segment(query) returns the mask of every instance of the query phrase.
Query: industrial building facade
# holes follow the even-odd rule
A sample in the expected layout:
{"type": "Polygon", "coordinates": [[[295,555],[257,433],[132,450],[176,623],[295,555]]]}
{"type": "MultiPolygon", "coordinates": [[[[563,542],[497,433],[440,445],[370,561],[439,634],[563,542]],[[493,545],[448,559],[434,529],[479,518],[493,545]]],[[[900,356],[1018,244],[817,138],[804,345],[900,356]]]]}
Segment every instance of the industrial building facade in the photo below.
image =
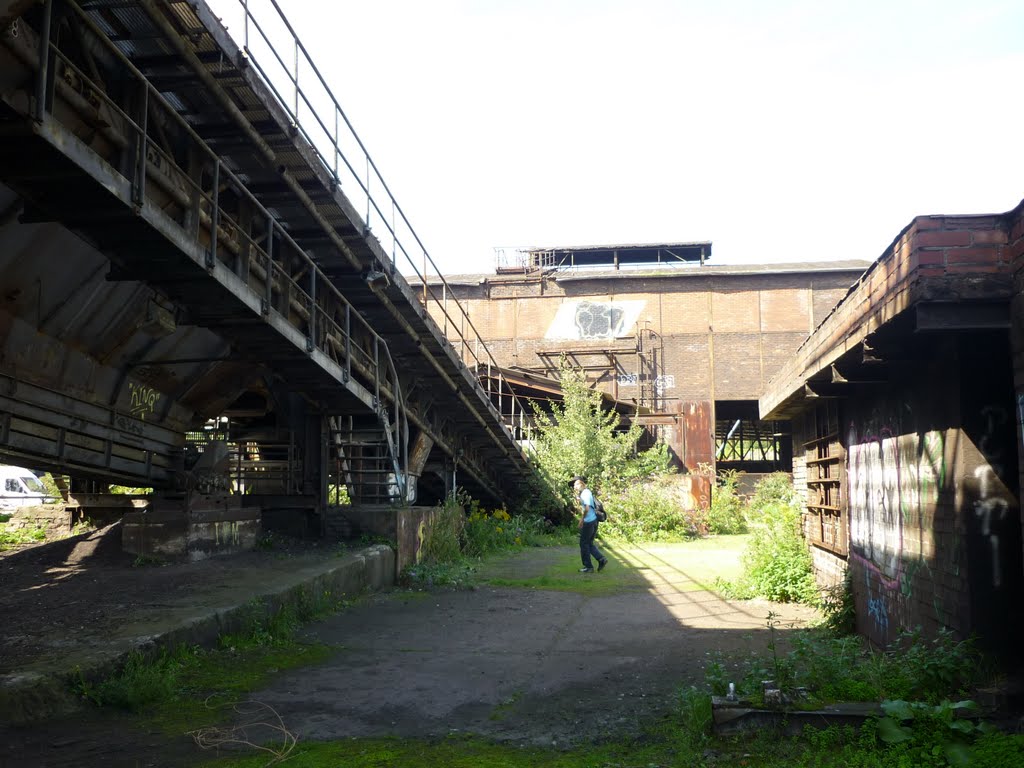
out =
{"type": "Polygon", "coordinates": [[[759,422],[756,401],[770,380],[861,274],[870,262],[847,262],[714,267],[706,263],[711,243],[631,246],[609,246],[531,251],[518,267],[506,267],[496,274],[452,276],[441,289],[457,300],[501,367],[556,378],[561,358],[586,371],[590,382],[619,401],[634,403],[648,424],[655,426],[691,472],[721,463],[752,471],[790,470],[788,429],[759,422]]]}

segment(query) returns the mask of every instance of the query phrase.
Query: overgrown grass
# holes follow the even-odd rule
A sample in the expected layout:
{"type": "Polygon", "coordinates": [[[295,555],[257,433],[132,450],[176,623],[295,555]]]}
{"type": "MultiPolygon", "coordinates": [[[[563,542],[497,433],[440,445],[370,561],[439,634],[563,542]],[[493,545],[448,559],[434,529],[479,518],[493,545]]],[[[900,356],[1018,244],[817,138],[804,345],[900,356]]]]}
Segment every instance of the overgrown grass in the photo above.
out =
{"type": "Polygon", "coordinates": [[[770,612],[766,621],[772,636],[765,652],[752,653],[742,658],[729,657],[719,652],[710,652],[705,672],[708,691],[725,696],[730,682],[735,683],[737,695],[758,704],[762,699],[762,681],[771,679],[786,695],[804,689],[806,695],[798,700],[794,697],[793,705],[805,709],[841,701],[881,702],[885,700],[914,700],[937,706],[943,699],[968,697],[973,689],[989,677],[990,671],[972,641],[959,641],[945,630],[929,641],[918,632],[903,633],[891,647],[883,651],[871,649],[863,638],[853,635],[837,637],[824,629],[802,629],[787,633],[787,648],[782,647],[777,633],[778,622],[770,612]]]}

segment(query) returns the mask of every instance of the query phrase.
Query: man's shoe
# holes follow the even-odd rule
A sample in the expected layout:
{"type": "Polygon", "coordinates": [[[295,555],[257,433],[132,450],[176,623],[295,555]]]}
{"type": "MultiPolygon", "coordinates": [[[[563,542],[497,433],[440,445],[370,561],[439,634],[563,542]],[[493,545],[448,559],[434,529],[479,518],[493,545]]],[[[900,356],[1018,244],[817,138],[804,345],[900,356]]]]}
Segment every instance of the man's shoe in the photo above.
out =
{"type": "Polygon", "coordinates": [[[597,569],[599,572],[603,570],[607,564],[608,561],[606,557],[606,559],[600,561],[597,569]]]}
{"type": "Polygon", "coordinates": [[[579,570],[580,573],[591,573],[595,570],[591,567],[584,567],[579,570]]]}

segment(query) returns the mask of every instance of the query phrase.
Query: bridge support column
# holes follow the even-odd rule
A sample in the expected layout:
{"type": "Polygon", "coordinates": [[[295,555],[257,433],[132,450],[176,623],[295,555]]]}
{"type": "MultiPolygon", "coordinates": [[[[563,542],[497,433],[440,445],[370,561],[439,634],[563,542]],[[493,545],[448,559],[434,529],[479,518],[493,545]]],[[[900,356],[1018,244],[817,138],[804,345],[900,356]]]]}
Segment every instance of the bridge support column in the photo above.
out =
{"type": "Polygon", "coordinates": [[[434,441],[427,433],[420,431],[417,435],[409,452],[408,468],[407,473],[411,491],[407,497],[409,503],[415,503],[417,499],[419,480],[426,466],[429,456],[434,445],[434,441]]]}

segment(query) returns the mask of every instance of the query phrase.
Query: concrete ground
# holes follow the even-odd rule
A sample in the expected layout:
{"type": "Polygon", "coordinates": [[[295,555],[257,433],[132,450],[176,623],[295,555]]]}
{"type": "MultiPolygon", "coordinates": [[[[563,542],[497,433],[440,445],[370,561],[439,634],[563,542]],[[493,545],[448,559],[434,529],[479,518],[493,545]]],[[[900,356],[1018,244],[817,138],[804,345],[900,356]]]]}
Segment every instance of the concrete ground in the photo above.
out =
{"type": "Polygon", "coordinates": [[[220,634],[236,630],[257,613],[270,611],[305,592],[353,594],[394,585],[394,552],[385,546],[358,548],[285,541],[273,548],[198,561],[166,564],[142,560],[121,550],[120,526],[116,524],[97,531],[0,555],[0,725],[34,722],[70,713],[80,705],[68,695],[66,681],[73,674],[96,680],[113,670],[132,650],[188,644],[213,645],[220,634]]]}
{"type": "MultiPolygon", "coordinates": [[[[765,649],[770,637],[765,622],[770,610],[777,614],[783,634],[815,617],[807,607],[723,600],[702,582],[713,567],[738,554],[700,544],[609,549],[610,567],[602,574],[577,574],[578,556],[571,547],[530,550],[487,564],[480,573],[483,585],[473,590],[418,592],[398,589],[375,593],[344,612],[308,627],[306,635],[339,649],[325,664],[282,673],[252,697],[274,708],[301,741],[367,736],[438,737],[454,733],[471,733],[514,744],[569,746],[586,741],[636,734],[644,724],[670,713],[679,688],[701,683],[708,654],[765,649]]],[[[146,594],[132,597],[132,571],[119,570],[122,603],[139,598],[119,619],[108,615],[108,626],[120,625],[124,631],[107,630],[109,651],[120,650],[125,636],[154,639],[188,620],[185,605],[201,606],[207,621],[291,581],[317,579],[348,556],[322,552],[286,555],[256,553],[205,567],[202,563],[148,569],[146,594]],[[174,587],[160,588],[160,577],[174,587]]],[[[14,729],[0,727],[0,765],[79,766],[192,766],[205,757],[182,738],[170,746],[162,735],[130,733],[130,722],[83,712],[71,718],[14,729]]],[[[39,591],[56,611],[62,581],[43,587],[42,572],[16,589],[21,598],[39,591]]],[[[0,649],[19,633],[7,588],[0,601],[0,649]]],[[[96,648],[99,640],[82,625],[61,638],[69,663],[82,645],[96,648]]],[[[60,664],[52,641],[43,654],[13,670],[0,666],[9,678],[41,663],[60,664]]],[[[96,571],[91,588],[95,594],[118,584],[96,571]]],[[[12,572],[0,562],[5,581],[12,572]]]]}
{"type": "Polygon", "coordinates": [[[286,673],[258,695],[281,714],[301,739],[325,740],[357,736],[441,737],[452,733],[471,733],[514,744],[565,747],[595,739],[638,733],[642,725],[669,712],[681,686],[702,684],[709,654],[766,648],[768,611],[777,613],[782,635],[817,616],[806,606],[726,601],[696,582],[705,567],[693,567],[706,557],[735,557],[733,552],[705,552],[689,545],[655,546],[608,551],[611,563],[605,573],[580,575],[574,548],[529,550],[484,566],[480,577],[503,582],[545,579],[559,589],[484,586],[472,591],[381,594],[350,611],[311,627],[310,637],[342,648],[329,666],[286,673]],[[570,591],[572,579],[613,582],[606,590],[570,591]]]}

